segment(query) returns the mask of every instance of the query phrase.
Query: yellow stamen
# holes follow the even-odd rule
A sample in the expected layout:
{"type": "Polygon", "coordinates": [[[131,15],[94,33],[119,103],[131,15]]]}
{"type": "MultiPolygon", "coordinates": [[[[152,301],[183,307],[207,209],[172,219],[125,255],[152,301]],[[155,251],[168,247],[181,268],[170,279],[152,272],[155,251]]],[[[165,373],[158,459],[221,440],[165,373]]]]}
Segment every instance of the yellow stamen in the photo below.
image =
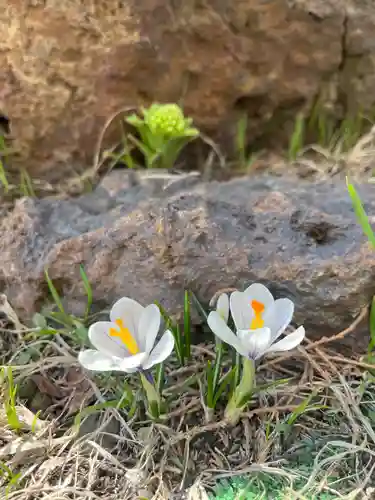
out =
{"type": "Polygon", "coordinates": [[[250,327],[250,329],[255,329],[262,328],[264,325],[264,321],[262,317],[263,311],[264,313],[265,308],[264,304],[256,300],[251,300],[251,305],[254,311],[255,315],[255,316],[252,320],[250,327]]]}
{"type": "Polygon", "coordinates": [[[119,337],[132,355],[139,353],[139,349],[137,344],[129,329],[125,327],[121,319],[117,319],[115,322],[119,329],[111,328],[110,327],[109,334],[114,337],[119,337]]]}

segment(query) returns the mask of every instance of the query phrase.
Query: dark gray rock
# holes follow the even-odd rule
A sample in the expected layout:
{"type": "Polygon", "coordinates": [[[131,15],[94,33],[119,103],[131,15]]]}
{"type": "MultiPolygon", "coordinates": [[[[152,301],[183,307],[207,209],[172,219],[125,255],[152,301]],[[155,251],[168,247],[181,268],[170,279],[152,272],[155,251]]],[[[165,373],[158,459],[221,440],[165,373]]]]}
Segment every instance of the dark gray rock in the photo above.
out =
{"type": "MultiPolygon", "coordinates": [[[[21,199],[0,227],[0,286],[14,307],[26,317],[30,317],[47,298],[47,289],[43,273],[46,266],[59,291],[64,295],[71,311],[76,312],[84,308],[85,299],[78,266],[83,265],[93,288],[95,301],[99,306],[108,305],[123,295],[129,295],[145,304],[158,300],[173,314],[181,311],[184,287],[192,289],[202,301],[207,302],[218,289],[229,287],[242,287],[255,280],[264,282],[279,296],[289,296],[296,302],[296,321],[307,326],[309,335],[314,338],[341,330],[349,325],[375,293],[375,252],[369,245],[356,221],[344,182],[311,184],[300,180],[272,177],[242,178],[223,183],[202,183],[189,176],[185,182],[180,178],[175,182],[166,175],[156,177],[147,172],[137,181],[133,174],[116,171],[92,194],[70,200],[60,201],[21,199]]],[[[369,214],[375,214],[375,185],[365,185],[359,189],[369,214]]],[[[361,332],[354,340],[346,340],[357,351],[366,347],[367,338],[361,332]]]]}

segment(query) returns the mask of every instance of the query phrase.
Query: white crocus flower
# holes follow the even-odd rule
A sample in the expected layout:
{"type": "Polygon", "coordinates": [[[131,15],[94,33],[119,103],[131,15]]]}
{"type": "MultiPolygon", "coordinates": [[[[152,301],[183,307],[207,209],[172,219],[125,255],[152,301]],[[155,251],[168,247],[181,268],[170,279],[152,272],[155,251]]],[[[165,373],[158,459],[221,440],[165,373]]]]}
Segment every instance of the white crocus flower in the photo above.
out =
{"type": "Polygon", "coordinates": [[[292,350],[301,343],[305,335],[304,327],[300,326],[297,330],[277,342],[276,341],[283,333],[291,321],[294,311],[294,305],[291,300],[284,298],[275,300],[269,290],[262,284],[256,283],[251,285],[243,292],[235,291],[230,295],[230,309],[236,329],[236,334],[228,327],[226,322],[218,311],[211,312],[208,317],[208,324],[215,335],[225,342],[231,345],[242,355],[250,359],[255,360],[268,353],[292,350]]]}
{"type": "Polygon", "coordinates": [[[230,307],[229,302],[229,298],[227,294],[226,293],[222,293],[218,298],[216,305],[216,310],[218,314],[222,317],[226,324],[227,322],[228,324],[229,315],[229,311],[230,307]]]}
{"type": "Polygon", "coordinates": [[[78,355],[79,362],[87,369],[97,371],[120,371],[131,373],[140,370],[146,370],[164,361],[171,353],[174,347],[174,338],[171,331],[167,330],[156,345],[154,346],[160,326],[161,318],[159,308],[154,304],[144,307],[136,301],[125,297],[117,301],[112,308],[110,314],[110,321],[100,321],[90,326],[88,333],[89,340],[95,348],[83,351],[78,355]]]}

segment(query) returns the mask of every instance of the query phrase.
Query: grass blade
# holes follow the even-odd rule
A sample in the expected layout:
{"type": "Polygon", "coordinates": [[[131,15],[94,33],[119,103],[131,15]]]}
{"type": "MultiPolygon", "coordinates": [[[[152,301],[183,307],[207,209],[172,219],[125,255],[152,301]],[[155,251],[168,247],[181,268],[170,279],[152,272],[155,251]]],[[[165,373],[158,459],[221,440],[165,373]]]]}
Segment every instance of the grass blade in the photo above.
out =
{"type": "Polygon", "coordinates": [[[180,330],[178,325],[173,323],[170,317],[166,311],[161,305],[160,303],[156,302],[156,304],[159,308],[161,314],[166,324],[166,329],[170,329],[174,337],[175,341],[176,350],[177,356],[181,365],[184,366],[185,356],[182,339],[180,330]]]}
{"type": "Polygon", "coordinates": [[[374,350],[375,346],[375,297],[373,297],[371,305],[369,321],[370,339],[369,345],[368,348],[368,352],[370,353],[374,350]]]}
{"type": "Polygon", "coordinates": [[[7,194],[9,191],[9,183],[7,179],[4,165],[0,156],[0,183],[2,184],[5,191],[7,194]]]}
{"type": "Polygon", "coordinates": [[[198,312],[204,321],[207,321],[208,315],[200,302],[194,293],[195,292],[190,291],[190,296],[198,312]]]}
{"type": "Polygon", "coordinates": [[[215,393],[213,385],[213,371],[210,360],[207,363],[206,373],[207,385],[207,391],[206,402],[208,407],[214,409],[214,395],[215,393]]]}
{"type": "Polygon", "coordinates": [[[54,301],[58,308],[60,312],[64,315],[66,315],[66,313],[62,303],[59,295],[49,275],[47,268],[45,270],[45,275],[49,289],[54,301]]]}
{"type": "Polygon", "coordinates": [[[8,182],[3,161],[2,160],[2,155],[5,155],[6,147],[4,138],[1,134],[0,137],[0,183],[2,184],[5,191],[7,194],[9,191],[9,182],[8,182]]]}
{"type": "Polygon", "coordinates": [[[238,122],[235,140],[235,144],[238,157],[241,166],[244,166],[246,163],[246,139],[248,124],[248,118],[245,113],[238,122]]]}
{"type": "Polygon", "coordinates": [[[234,387],[235,389],[238,385],[240,381],[241,377],[241,355],[237,352],[235,352],[235,368],[234,383],[234,387]]]}
{"type": "Polygon", "coordinates": [[[293,132],[290,141],[288,154],[290,162],[296,160],[298,153],[302,150],[304,142],[305,132],[305,118],[303,114],[299,114],[296,118],[293,132]]]}
{"type": "Polygon", "coordinates": [[[26,169],[22,169],[21,172],[21,179],[20,183],[21,191],[24,195],[29,197],[36,198],[36,195],[33,186],[31,178],[26,169]]]}
{"type": "Polygon", "coordinates": [[[87,296],[87,304],[85,312],[85,320],[87,320],[89,315],[92,304],[93,298],[92,289],[90,283],[82,265],[80,267],[80,273],[87,296]]]}
{"type": "Polygon", "coordinates": [[[75,416],[74,423],[74,427],[79,428],[81,422],[84,417],[97,413],[99,411],[110,408],[121,409],[125,408],[132,404],[132,397],[129,401],[129,395],[125,391],[121,399],[116,400],[112,400],[94,405],[88,406],[84,408],[75,416]]]}
{"type": "Polygon", "coordinates": [[[160,363],[156,368],[156,381],[155,386],[156,384],[156,390],[159,395],[161,395],[164,387],[165,377],[164,363],[160,363]]]}
{"type": "Polygon", "coordinates": [[[367,237],[372,245],[373,245],[375,249],[375,235],[370,224],[362,203],[360,198],[353,184],[351,184],[347,177],[347,188],[350,196],[352,200],[353,207],[357,218],[362,228],[364,233],[367,237]]]}
{"type": "Polygon", "coordinates": [[[70,316],[66,313],[59,295],[49,275],[47,267],[45,270],[45,275],[48,286],[49,289],[54,301],[60,312],[64,322],[68,325],[73,326],[73,322],[70,316]]]}
{"type": "Polygon", "coordinates": [[[187,359],[190,359],[191,355],[191,332],[190,309],[190,302],[189,293],[186,289],[184,297],[184,341],[185,355],[187,359]]]}
{"type": "Polygon", "coordinates": [[[232,379],[234,375],[234,368],[232,368],[223,376],[217,388],[215,388],[215,394],[213,403],[213,407],[215,408],[221,396],[227,387],[231,385],[232,379]]]}
{"type": "Polygon", "coordinates": [[[293,425],[297,418],[304,413],[307,409],[312,399],[316,396],[316,392],[312,392],[310,395],[305,398],[291,414],[287,421],[288,426],[289,425],[293,425]]]}
{"type": "Polygon", "coordinates": [[[213,389],[215,393],[216,391],[220,375],[222,358],[223,352],[223,345],[222,341],[215,336],[216,344],[216,352],[214,368],[213,379],[213,389]]]}

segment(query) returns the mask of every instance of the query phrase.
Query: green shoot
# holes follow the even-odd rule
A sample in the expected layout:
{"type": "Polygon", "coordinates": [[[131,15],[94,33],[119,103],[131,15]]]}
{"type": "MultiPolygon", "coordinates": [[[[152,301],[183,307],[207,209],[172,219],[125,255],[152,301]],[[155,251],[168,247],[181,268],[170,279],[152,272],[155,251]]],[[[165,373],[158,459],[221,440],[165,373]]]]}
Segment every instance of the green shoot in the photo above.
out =
{"type": "Polygon", "coordinates": [[[112,400],[97,404],[85,407],[81,411],[76,414],[74,421],[74,426],[77,432],[78,432],[82,419],[88,416],[109,408],[122,409],[128,407],[133,409],[134,399],[135,399],[132,391],[127,384],[124,387],[123,395],[120,399],[112,400]]]}
{"type": "Polygon", "coordinates": [[[131,148],[130,148],[125,144],[122,151],[120,158],[120,161],[126,165],[128,169],[134,169],[136,168],[136,164],[131,154],[131,148]]]}
{"type": "Polygon", "coordinates": [[[83,319],[76,318],[66,312],[59,294],[53,282],[50,277],[47,268],[45,271],[46,280],[52,297],[58,309],[58,311],[49,312],[48,314],[44,315],[39,314],[34,316],[33,320],[38,330],[35,332],[38,336],[54,334],[59,331],[54,328],[50,328],[46,320],[49,319],[61,326],[61,327],[69,329],[69,334],[73,335],[78,343],[82,346],[87,345],[88,341],[88,330],[86,326],[92,304],[93,298],[92,289],[87,276],[82,266],[80,266],[80,274],[87,297],[87,303],[83,319]]]}
{"type": "MultiPolygon", "coordinates": [[[[361,226],[364,233],[367,237],[372,246],[375,248],[375,234],[371,226],[364,208],[359,195],[356,190],[353,184],[351,184],[348,179],[346,179],[348,191],[351,198],[356,217],[358,221],[361,226]]],[[[375,296],[372,300],[370,312],[369,322],[370,336],[370,340],[368,348],[369,355],[373,350],[375,346],[375,296]]]]}
{"type": "Polygon", "coordinates": [[[207,313],[198,299],[194,292],[190,291],[190,296],[192,300],[194,306],[201,317],[205,322],[207,321],[207,317],[208,317],[207,313]]]}
{"type": "Polygon", "coordinates": [[[247,134],[248,118],[245,113],[238,122],[235,140],[235,145],[237,153],[240,166],[243,167],[247,165],[247,157],[246,148],[247,134]]]}
{"type": "Polygon", "coordinates": [[[161,395],[164,387],[165,379],[164,363],[160,363],[156,368],[156,381],[155,383],[157,392],[161,395]]]}
{"type": "Polygon", "coordinates": [[[232,383],[232,391],[233,393],[235,389],[238,385],[240,381],[241,377],[241,355],[235,351],[233,351],[233,357],[234,359],[232,365],[233,363],[234,371],[234,375],[232,383]]]}
{"type": "Polygon", "coordinates": [[[5,494],[7,498],[9,494],[11,490],[11,489],[19,485],[19,483],[21,476],[21,472],[15,473],[7,466],[4,462],[0,461],[0,476],[4,477],[7,483],[7,485],[5,489],[5,494]]]}
{"type": "Polygon", "coordinates": [[[125,123],[122,120],[121,125],[122,143],[123,147],[121,152],[120,153],[119,158],[116,159],[115,164],[119,161],[124,164],[125,164],[128,169],[132,169],[136,168],[136,164],[132,156],[132,147],[129,143],[128,137],[126,131],[125,123]]]}
{"type": "Polygon", "coordinates": [[[31,424],[31,432],[34,433],[36,432],[36,428],[41,411],[42,410],[38,410],[34,416],[33,420],[31,424]]]}
{"type": "MultiPolygon", "coordinates": [[[[162,104],[154,103],[148,108],[142,108],[140,115],[134,113],[126,119],[126,123],[132,126],[138,132],[138,138],[131,134],[126,138],[142,153],[147,168],[158,168],[169,169],[173,167],[183,148],[190,142],[199,136],[199,132],[196,128],[192,127],[192,120],[185,117],[181,108],[176,104],[162,104]]],[[[126,152],[125,163],[132,168],[134,164],[133,160],[130,155],[130,151],[126,148],[126,152]]]]}
{"type": "Polygon", "coordinates": [[[17,415],[16,405],[17,385],[14,384],[12,371],[11,366],[7,368],[2,368],[0,372],[1,374],[1,382],[5,384],[4,406],[5,412],[7,419],[8,424],[10,428],[17,432],[22,428],[22,424],[17,415]]]}
{"type": "Polygon", "coordinates": [[[92,289],[90,283],[82,265],[80,267],[80,273],[83,283],[87,297],[87,304],[84,318],[86,322],[91,311],[90,310],[92,305],[93,297],[92,289]]]}
{"type": "Polygon", "coordinates": [[[31,178],[26,169],[22,169],[20,173],[20,191],[23,196],[35,198],[36,196],[33,186],[31,178]]]}
{"type": "Polygon", "coordinates": [[[49,275],[47,267],[45,270],[45,275],[48,286],[55,303],[57,306],[60,312],[65,315],[65,310],[62,303],[59,295],[49,275]]]}
{"type": "MultiPolygon", "coordinates": [[[[214,362],[209,361],[205,371],[207,388],[206,395],[206,405],[210,410],[214,410],[223,393],[224,393],[227,388],[231,388],[233,379],[235,374],[235,369],[233,368],[228,371],[220,378],[222,370],[222,361],[224,349],[223,343],[215,335],[216,349],[216,354],[214,362]]],[[[203,306],[193,292],[189,292],[195,306],[202,317],[206,322],[208,315],[203,306]]]]}
{"type": "Polygon", "coordinates": [[[155,386],[151,376],[151,381],[145,373],[139,372],[140,377],[144,392],[146,403],[147,401],[147,413],[153,420],[157,420],[161,417],[162,409],[161,395],[158,391],[158,388],[155,386]]]}
{"type": "Polygon", "coordinates": [[[356,217],[357,217],[358,221],[361,226],[364,233],[367,237],[371,244],[375,247],[375,235],[370,224],[362,203],[360,198],[353,184],[351,184],[348,179],[346,179],[348,191],[351,198],[356,217]]]}
{"type": "Polygon", "coordinates": [[[248,118],[245,113],[239,120],[237,125],[237,129],[235,139],[235,149],[237,156],[237,161],[241,169],[246,171],[249,174],[255,162],[259,158],[259,153],[247,153],[247,138],[248,118]]]}
{"type": "Polygon", "coordinates": [[[298,406],[290,415],[286,420],[280,422],[276,425],[275,430],[279,432],[283,432],[286,435],[290,433],[292,427],[300,416],[309,412],[328,408],[326,405],[312,404],[310,405],[312,399],[316,396],[316,392],[312,392],[309,396],[302,401],[298,406]]]}
{"type": "Polygon", "coordinates": [[[370,340],[368,348],[368,353],[370,353],[374,350],[375,346],[375,297],[373,297],[371,305],[369,320],[370,340]]]}
{"type": "Polygon", "coordinates": [[[165,328],[171,330],[174,337],[175,343],[175,349],[180,365],[183,366],[185,365],[185,353],[184,338],[181,334],[180,328],[178,324],[174,322],[163,307],[158,303],[155,304],[160,308],[161,315],[165,322],[165,328]]]}
{"type": "Polygon", "coordinates": [[[305,399],[301,402],[298,406],[291,414],[287,420],[287,425],[291,426],[294,424],[298,417],[305,413],[307,410],[308,412],[309,405],[312,399],[315,397],[316,393],[313,392],[305,399]]]}
{"type": "Polygon", "coordinates": [[[215,336],[216,348],[216,353],[214,365],[213,370],[212,385],[213,383],[213,393],[215,394],[216,391],[219,383],[219,379],[221,371],[222,360],[224,347],[222,341],[215,336]]]}
{"type": "Polygon", "coordinates": [[[2,158],[6,153],[6,148],[5,141],[4,137],[0,134],[0,183],[1,183],[3,187],[5,192],[8,193],[9,191],[9,182],[8,182],[4,164],[2,158]]]}
{"type": "Polygon", "coordinates": [[[185,355],[187,359],[190,359],[191,355],[191,332],[190,309],[190,304],[189,293],[186,289],[184,296],[184,341],[185,355]]]}
{"type": "Polygon", "coordinates": [[[305,132],[305,118],[303,114],[298,114],[296,118],[293,132],[290,140],[289,147],[288,156],[290,161],[295,161],[299,153],[302,149],[304,144],[305,132]]]}
{"type": "Polygon", "coordinates": [[[206,382],[207,386],[206,399],[206,404],[209,409],[214,410],[221,397],[227,389],[231,387],[232,380],[234,375],[234,369],[232,368],[219,379],[221,369],[220,362],[216,357],[213,365],[209,360],[206,368],[206,382]]]}

